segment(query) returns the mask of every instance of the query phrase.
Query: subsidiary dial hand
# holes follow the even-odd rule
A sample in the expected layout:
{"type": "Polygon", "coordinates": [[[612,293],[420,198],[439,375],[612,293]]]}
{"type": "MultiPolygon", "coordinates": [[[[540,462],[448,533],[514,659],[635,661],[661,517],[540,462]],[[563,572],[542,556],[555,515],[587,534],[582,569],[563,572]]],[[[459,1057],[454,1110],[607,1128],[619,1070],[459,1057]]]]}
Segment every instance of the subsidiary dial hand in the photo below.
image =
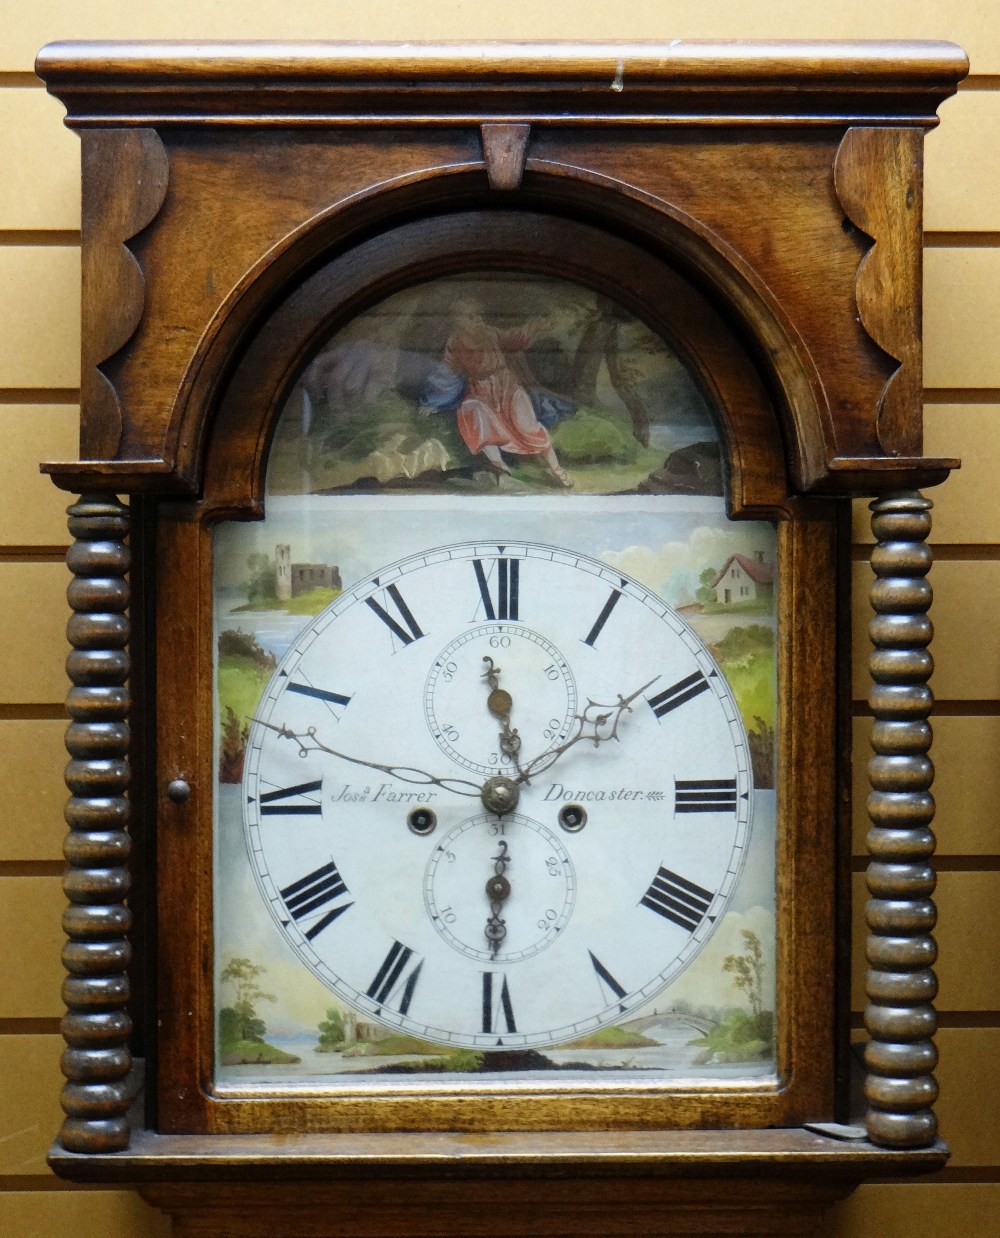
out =
{"type": "Polygon", "coordinates": [[[623,715],[631,712],[632,703],[661,677],[656,676],[627,696],[619,695],[614,705],[602,704],[589,699],[582,713],[576,715],[574,731],[565,741],[545,751],[522,767],[518,765],[519,775],[516,781],[520,783],[529,783],[531,777],[548,770],[564,753],[583,741],[589,741],[596,747],[610,740],[620,740],[619,729],[623,715]]]}
{"type": "Polygon", "coordinates": [[[252,721],[273,731],[282,738],[290,740],[297,745],[300,756],[304,757],[311,751],[323,752],[348,762],[387,774],[403,782],[418,785],[433,785],[460,795],[479,798],[482,791],[481,784],[455,777],[440,777],[412,767],[396,766],[370,761],[341,752],[327,745],[317,738],[315,727],[310,727],[298,734],[285,726],[277,726],[256,717],[252,721]]]}
{"type": "Polygon", "coordinates": [[[486,656],[482,659],[486,666],[483,676],[491,690],[487,699],[487,707],[490,713],[502,722],[499,737],[500,751],[507,755],[520,773],[518,754],[522,745],[517,730],[510,727],[510,713],[514,704],[510,693],[499,687],[499,676],[501,668],[495,665],[491,657],[486,656]]]}
{"type": "Polygon", "coordinates": [[[510,863],[507,841],[500,839],[498,846],[498,855],[493,857],[494,875],[487,880],[485,888],[490,904],[491,913],[486,923],[485,934],[492,955],[496,955],[507,933],[505,920],[499,915],[510,893],[510,884],[504,873],[510,863]]]}

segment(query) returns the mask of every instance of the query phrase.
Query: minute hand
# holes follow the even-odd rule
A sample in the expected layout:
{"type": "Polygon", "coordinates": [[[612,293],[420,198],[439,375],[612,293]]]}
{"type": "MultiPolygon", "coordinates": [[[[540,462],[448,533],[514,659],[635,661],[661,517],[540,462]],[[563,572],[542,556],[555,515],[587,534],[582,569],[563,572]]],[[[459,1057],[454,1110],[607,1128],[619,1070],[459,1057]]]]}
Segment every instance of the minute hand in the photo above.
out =
{"type": "Polygon", "coordinates": [[[574,732],[562,743],[547,750],[520,767],[517,783],[528,783],[531,777],[547,770],[566,752],[579,743],[588,740],[596,747],[609,740],[619,740],[619,726],[623,715],[631,710],[632,702],[660,678],[659,674],[627,696],[619,696],[614,704],[602,704],[588,698],[587,704],[582,713],[576,715],[574,732]]]}
{"type": "Polygon", "coordinates": [[[254,717],[252,721],[273,731],[281,737],[294,742],[298,747],[300,757],[305,757],[310,751],[320,751],[348,762],[384,773],[404,782],[416,785],[433,785],[460,795],[479,798],[481,794],[481,785],[461,778],[439,777],[428,772],[410,767],[388,765],[367,760],[346,754],[327,745],[317,738],[314,726],[298,734],[284,725],[278,726],[254,717]]]}

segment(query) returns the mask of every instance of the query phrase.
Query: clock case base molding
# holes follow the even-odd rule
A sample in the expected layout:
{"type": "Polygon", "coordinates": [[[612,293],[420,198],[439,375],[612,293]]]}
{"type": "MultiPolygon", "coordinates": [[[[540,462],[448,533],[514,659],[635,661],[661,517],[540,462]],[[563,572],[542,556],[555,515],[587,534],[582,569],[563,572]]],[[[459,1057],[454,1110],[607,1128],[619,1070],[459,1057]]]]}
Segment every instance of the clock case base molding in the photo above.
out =
{"type": "Polygon", "coordinates": [[[922,1174],[941,1169],[948,1156],[943,1143],[907,1153],[876,1148],[865,1140],[843,1141],[801,1129],[750,1131],[455,1133],[245,1135],[225,1138],[136,1131],[128,1151],[98,1158],[54,1149],[49,1161],[60,1175],[78,1181],[110,1181],[137,1186],[145,1200],[172,1216],[174,1238],[384,1238],[390,1235],[521,1238],[525,1235],[741,1235],[814,1234],[827,1209],[867,1178],[922,1174]]]}

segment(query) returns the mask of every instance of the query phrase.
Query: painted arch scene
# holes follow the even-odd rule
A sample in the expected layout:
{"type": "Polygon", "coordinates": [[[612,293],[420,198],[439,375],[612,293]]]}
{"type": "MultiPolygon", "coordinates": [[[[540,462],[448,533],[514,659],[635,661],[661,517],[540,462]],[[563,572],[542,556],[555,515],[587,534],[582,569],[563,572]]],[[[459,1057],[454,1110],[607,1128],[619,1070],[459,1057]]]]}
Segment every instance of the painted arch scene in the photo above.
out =
{"type": "Polygon", "coordinates": [[[550,1072],[649,1071],[658,1078],[714,1081],[774,1076],[775,924],[774,902],[775,548],[773,525],[726,520],[720,440],[708,402],[684,359],[645,323],[609,298],[567,280],[496,271],[441,278],[400,291],[357,316],[321,344],[287,396],[271,445],[265,520],[217,527],[215,596],[218,729],[216,864],[227,880],[218,887],[216,953],[217,1037],[216,1081],[223,1086],[323,1086],[331,1080],[374,1074],[387,1082],[424,1074],[474,1075],[495,1070],[536,1078],[550,1072]],[[372,571],[409,553],[456,540],[456,518],[465,537],[484,535],[499,522],[506,536],[533,539],[554,520],[553,540],[615,566],[661,596],[702,637],[730,684],[746,725],[755,788],[754,838],[737,892],[699,957],[662,992],[620,1022],[578,1040],[510,1057],[424,1042],[357,1012],[300,965],[260,902],[246,851],[240,795],[250,718],[281,658],[308,621],[372,571]],[[358,496],[414,496],[375,503],[358,496]]]}
{"type": "Polygon", "coordinates": [[[274,438],[268,472],[270,494],[332,494],[352,491],[410,493],[663,493],[721,495],[723,491],[718,435],[706,400],[681,357],[643,322],[612,300],[567,280],[508,273],[447,276],[397,293],[352,320],[319,349],[289,395],[274,438]]]}

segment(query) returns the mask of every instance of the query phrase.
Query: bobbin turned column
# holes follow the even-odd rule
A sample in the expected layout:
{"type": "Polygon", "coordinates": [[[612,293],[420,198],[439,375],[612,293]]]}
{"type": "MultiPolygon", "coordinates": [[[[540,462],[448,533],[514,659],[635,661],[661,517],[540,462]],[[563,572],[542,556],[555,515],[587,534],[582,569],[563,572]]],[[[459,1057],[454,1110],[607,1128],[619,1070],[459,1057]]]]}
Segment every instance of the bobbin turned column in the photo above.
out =
{"type": "Polygon", "coordinates": [[[868,1134],[873,1143],[889,1148],[916,1148],[930,1145],[936,1137],[936,1119],[931,1107],[937,1097],[934,998],[936,994],[934,923],[933,815],[930,711],[933,699],[928,683],[934,665],[928,649],[933,629],[927,614],[933,593],[926,578],[933,557],[925,542],[931,527],[930,502],[916,492],[895,492],[870,503],[876,545],[870,559],[875,576],[870,597],[875,616],[869,626],[874,649],[870,658],[873,756],[870,762],[868,900],[866,911],[868,928],[865,1024],[870,1037],[865,1053],[868,1134]]]}
{"type": "Polygon", "coordinates": [[[68,938],[62,954],[67,973],[62,993],[68,1010],[61,1024],[66,1046],[61,1065],[66,1079],[61,1102],[67,1116],[58,1139],[65,1149],[76,1152],[110,1152],[127,1148],[130,1133],[126,1115],[131,1099],[129,1037],[132,1025],[127,1014],[130,912],[123,902],[129,886],[128,785],[128,582],[128,509],[111,496],[86,495],[68,509],[70,534],[75,538],[66,559],[73,576],[67,594],[73,613],[67,630],[72,649],[66,664],[72,685],[66,704],[71,720],[65,739],[70,759],[65,777],[71,796],[65,813],[70,829],[63,848],[68,864],[63,885],[69,901],[63,924],[68,938]]]}

